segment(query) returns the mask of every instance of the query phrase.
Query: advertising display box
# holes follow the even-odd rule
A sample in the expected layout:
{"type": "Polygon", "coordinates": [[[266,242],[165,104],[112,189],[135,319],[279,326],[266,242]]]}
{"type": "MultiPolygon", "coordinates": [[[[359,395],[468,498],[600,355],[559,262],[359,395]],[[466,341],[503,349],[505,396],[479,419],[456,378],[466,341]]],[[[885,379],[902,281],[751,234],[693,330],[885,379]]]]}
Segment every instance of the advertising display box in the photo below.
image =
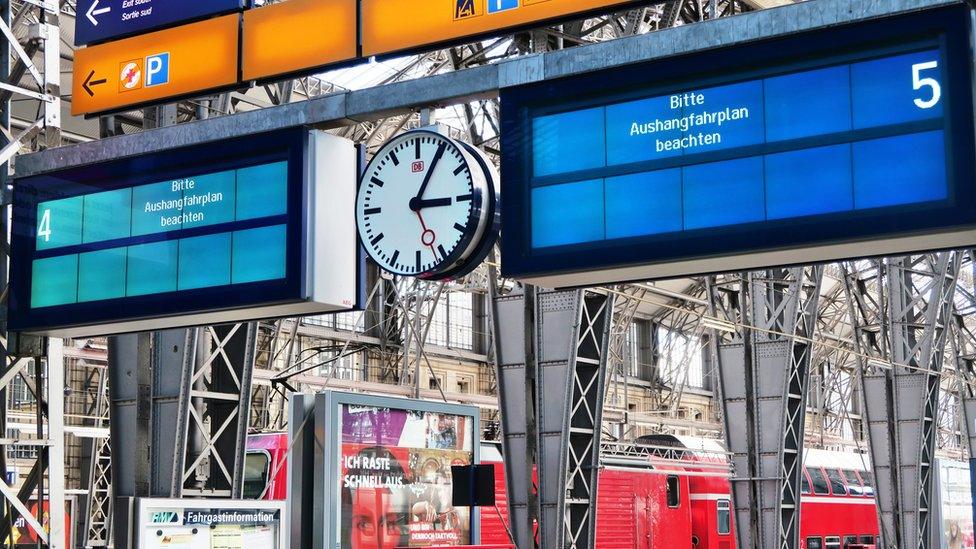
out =
{"type": "Polygon", "coordinates": [[[480,538],[478,514],[452,505],[452,466],[478,464],[480,457],[480,414],[478,408],[453,404],[327,391],[314,397],[314,456],[311,475],[306,471],[292,471],[291,486],[310,478],[314,481],[312,547],[334,549],[381,548],[476,545],[480,538]]]}
{"type": "Polygon", "coordinates": [[[972,13],[966,5],[952,6],[796,34],[771,40],[504,89],[501,94],[502,114],[503,276],[549,287],[571,287],[798,264],[976,245],[976,196],[974,164],[972,13]]]}
{"type": "Polygon", "coordinates": [[[360,150],[350,141],[319,131],[294,128],[53,172],[17,180],[14,193],[11,266],[10,329],[58,336],[98,335],[350,310],[361,305],[364,273],[353,216],[360,150]]]}

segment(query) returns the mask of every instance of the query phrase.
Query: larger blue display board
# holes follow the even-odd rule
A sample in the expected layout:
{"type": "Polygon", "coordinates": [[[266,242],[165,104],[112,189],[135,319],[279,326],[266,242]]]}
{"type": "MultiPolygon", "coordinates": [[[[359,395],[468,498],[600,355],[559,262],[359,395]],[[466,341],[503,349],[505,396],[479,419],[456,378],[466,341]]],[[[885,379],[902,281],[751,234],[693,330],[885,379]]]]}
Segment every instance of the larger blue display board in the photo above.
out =
{"type": "Polygon", "coordinates": [[[250,0],[77,0],[77,13],[75,31],[75,44],[79,46],[111,40],[225,13],[242,10],[249,5],[250,0]]]}
{"type": "Polygon", "coordinates": [[[332,231],[328,222],[309,225],[318,211],[315,187],[342,207],[353,207],[357,159],[353,144],[330,142],[328,166],[318,159],[307,130],[299,129],[172,151],[22,179],[16,181],[11,266],[10,329],[17,331],[96,334],[104,330],[90,326],[110,325],[107,333],[130,331],[144,326],[143,320],[176,317],[170,324],[186,325],[186,317],[230,310],[228,321],[285,314],[284,306],[291,303],[307,308],[312,284],[329,283],[329,299],[314,306],[322,312],[354,308],[358,303],[360,274],[354,228],[338,225],[332,231]],[[316,236],[328,238],[331,260],[344,260],[346,264],[327,273],[318,271],[319,280],[308,280],[316,274],[314,250],[324,250],[316,236]],[[322,181],[308,176],[315,161],[338,180],[322,181]]]}
{"type": "Polygon", "coordinates": [[[930,249],[976,242],[971,231],[976,223],[970,16],[966,7],[956,7],[801,35],[765,43],[503,91],[503,192],[508,198],[504,206],[503,272],[509,276],[557,286],[590,284],[930,249]],[[854,248],[843,244],[883,241],[888,243],[854,248]],[[935,234],[944,232],[954,236],[940,240],[935,234]]]}

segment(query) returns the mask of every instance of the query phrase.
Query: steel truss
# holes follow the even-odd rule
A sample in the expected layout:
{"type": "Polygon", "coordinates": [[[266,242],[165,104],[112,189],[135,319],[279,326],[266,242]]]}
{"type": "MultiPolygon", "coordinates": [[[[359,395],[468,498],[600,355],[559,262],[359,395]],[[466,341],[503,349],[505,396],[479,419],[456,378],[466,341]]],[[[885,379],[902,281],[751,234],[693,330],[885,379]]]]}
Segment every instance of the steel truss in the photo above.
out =
{"type": "Polygon", "coordinates": [[[784,549],[799,547],[799,500],[803,453],[807,386],[811,353],[810,337],[813,332],[823,276],[823,267],[807,267],[715,277],[708,279],[709,308],[717,323],[710,337],[712,355],[718,365],[726,439],[737,478],[733,478],[732,490],[739,547],[760,549],[774,546],[784,549]]]}

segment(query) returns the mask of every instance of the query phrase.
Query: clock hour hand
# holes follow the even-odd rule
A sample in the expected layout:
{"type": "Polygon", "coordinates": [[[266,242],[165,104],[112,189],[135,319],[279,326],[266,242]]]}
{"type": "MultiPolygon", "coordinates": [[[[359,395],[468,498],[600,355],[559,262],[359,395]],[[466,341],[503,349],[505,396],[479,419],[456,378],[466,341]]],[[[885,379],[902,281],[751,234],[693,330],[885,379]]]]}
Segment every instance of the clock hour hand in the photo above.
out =
{"type": "Polygon", "coordinates": [[[414,211],[419,211],[422,207],[420,204],[427,187],[431,180],[433,174],[441,158],[445,152],[447,145],[446,143],[441,143],[436,152],[432,160],[419,190],[415,198],[410,201],[410,209],[414,211]]]}
{"type": "Polygon", "coordinates": [[[431,199],[420,199],[415,202],[417,210],[429,208],[441,207],[453,205],[453,200],[450,196],[445,198],[431,199]]]}

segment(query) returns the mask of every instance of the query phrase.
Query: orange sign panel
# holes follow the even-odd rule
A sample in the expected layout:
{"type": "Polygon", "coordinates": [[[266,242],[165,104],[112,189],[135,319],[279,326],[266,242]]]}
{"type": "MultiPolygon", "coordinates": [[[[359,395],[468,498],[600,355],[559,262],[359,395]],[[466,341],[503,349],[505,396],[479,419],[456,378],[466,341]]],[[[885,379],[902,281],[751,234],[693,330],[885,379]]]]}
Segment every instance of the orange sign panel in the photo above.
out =
{"type": "Polygon", "coordinates": [[[217,89],[238,83],[239,38],[240,16],[235,14],[77,50],[75,54],[72,103],[72,114],[77,115],[103,113],[217,89]]]}
{"type": "Polygon", "coordinates": [[[357,0],[290,0],[250,10],[244,13],[243,40],[243,80],[256,80],[309,70],[331,64],[356,59],[358,50],[357,0]]]}
{"type": "Polygon", "coordinates": [[[362,0],[362,44],[364,57],[399,52],[503,31],[600,9],[622,7],[628,4],[637,4],[640,0],[362,0]]]}

